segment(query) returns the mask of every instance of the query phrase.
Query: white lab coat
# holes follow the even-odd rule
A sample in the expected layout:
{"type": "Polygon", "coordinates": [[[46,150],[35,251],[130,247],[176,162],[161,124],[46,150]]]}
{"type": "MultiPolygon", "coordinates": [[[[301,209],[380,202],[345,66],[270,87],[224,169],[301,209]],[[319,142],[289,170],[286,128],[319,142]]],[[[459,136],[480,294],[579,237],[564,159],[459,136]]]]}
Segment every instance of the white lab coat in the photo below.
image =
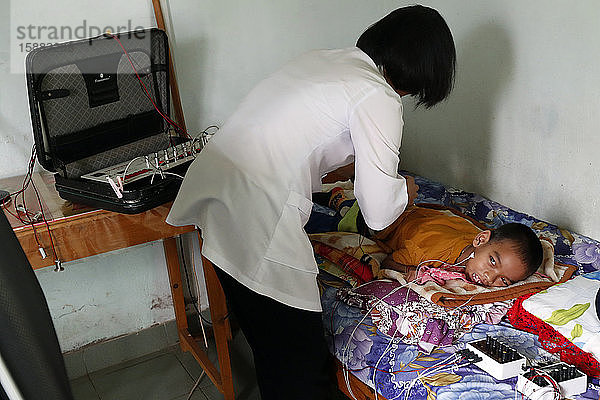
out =
{"type": "Polygon", "coordinates": [[[370,58],[357,47],[338,50],[322,50],[309,52],[292,61],[256,86],[243,101],[233,115],[211,140],[190,167],[167,220],[172,225],[194,224],[201,229],[203,240],[203,254],[216,265],[250,289],[293,307],[314,311],[321,311],[316,275],[318,271],[311,245],[303,228],[312,209],[311,192],[320,190],[321,176],[355,160],[355,194],[367,225],[374,230],[381,230],[394,221],[405,209],[407,202],[406,181],[397,173],[403,124],[401,98],[387,82],[370,58]]]}

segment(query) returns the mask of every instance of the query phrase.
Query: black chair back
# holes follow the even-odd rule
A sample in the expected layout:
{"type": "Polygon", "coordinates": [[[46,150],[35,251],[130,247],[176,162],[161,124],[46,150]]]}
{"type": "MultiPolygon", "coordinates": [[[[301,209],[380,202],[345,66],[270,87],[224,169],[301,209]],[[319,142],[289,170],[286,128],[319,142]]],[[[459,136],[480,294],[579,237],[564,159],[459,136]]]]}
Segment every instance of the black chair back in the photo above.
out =
{"type": "MultiPolygon", "coordinates": [[[[69,400],[73,398],[57,336],[43,291],[29,262],[4,213],[0,209],[0,355],[7,372],[12,379],[23,400],[69,400]]],[[[14,399],[8,396],[9,390],[6,382],[10,380],[4,379],[0,388],[0,399],[14,399]]]]}

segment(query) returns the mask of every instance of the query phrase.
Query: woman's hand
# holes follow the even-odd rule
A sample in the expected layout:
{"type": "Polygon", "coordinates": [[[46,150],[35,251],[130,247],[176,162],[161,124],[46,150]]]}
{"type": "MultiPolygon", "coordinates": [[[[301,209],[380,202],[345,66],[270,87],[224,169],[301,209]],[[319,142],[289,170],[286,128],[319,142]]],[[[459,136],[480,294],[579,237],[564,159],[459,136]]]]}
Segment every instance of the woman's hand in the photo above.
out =
{"type": "Polygon", "coordinates": [[[408,202],[407,207],[413,205],[418,195],[419,186],[415,183],[414,177],[410,176],[404,176],[404,177],[406,181],[408,196],[408,202]]]}
{"type": "Polygon", "coordinates": [[[332,183],[340,181],[344,181],[349,180],[354,181],[355,171],[355,166],[354,162],[344,166],[343,166],[325,175],[325,176],[322,180],[323,183],[332,183]]]}

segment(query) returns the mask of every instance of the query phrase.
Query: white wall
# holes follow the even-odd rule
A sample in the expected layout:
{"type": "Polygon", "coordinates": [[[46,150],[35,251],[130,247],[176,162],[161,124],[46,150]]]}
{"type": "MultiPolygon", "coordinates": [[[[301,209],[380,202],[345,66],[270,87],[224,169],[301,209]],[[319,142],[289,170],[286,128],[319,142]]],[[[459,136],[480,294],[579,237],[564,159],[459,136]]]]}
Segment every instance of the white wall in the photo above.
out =
{"type": "Polygon", "coordinates": [[[152,242],[123,250],[94,256],[64,264],[65,271],[55,273],[52,268],[44,268],[35,272],[44,290],[62,350],[67,351],[79,348],[90,343],[137,331],[158,323],[174,319],[174,314],[163,250],[162,242],[152,242]]]}
{"type": "Polygon", "coordinates": [[[480,193],[513,208],[600,240],[600,214],[597,210],[600,193],[600,171],[597,154],[600,149],[600,77],[598,66],[600,59],[600,4],[595,0],[561,1],[512,1],[442,1],[428,2],[443,12],[454,32],[459,61],[456,89],[447,104],[434,111],[418,111],[407,116],[407,129],[402,154],[409,169],[440,181],[480,193]]]}
{"type": "MultiPolygon", "coordinates": [[[[406,125],[402,151],[403,167],[444,183],[480,193],[515,209],[595,238],[600,238],[600,213],[595,212],[600,194],[600,170],[595,156],[600,148],[600,135],[595,134],[600,126],[600,76],[597,66],[600,62],[600,7],[596,0],[561,1],[533,0],[525,2],[518,0],[425,0],[420,3],[437,8],[447,20],[455,37],[458,58],[456,88],[447,102],[431,110],[414,110],[410,99],[405,110],[406,125]]],[[[176,57],[188,123],[197,130],[209,123],[224,121],[244,94],[261,78],[292,56],[306,49],[351,46],[364,27],[395,7],[414,3],[410,1],[245,1],[206,1],[199,7],[186,0],[171,0],[170,5],[176,41],[176,57]]]]}
{"type": "MultiPolygon", "coordinates": [[[[406,125],[402,151],[403,167],[444,183],[480,193],[511,207],[600,240],[600,214],[595,212],[600,195],[599,170],[595,156],[600,146],[596,131],[600,124],[600,74],[596,73],[600,58],[600,7],[595,0],[562,1],[556,0],[425,0],[421,3],[437,8],[447,20],[454,34],[458,55],[456,90],[446,103],[431,110],[413,110],[410,100],[405,108],[406,125]]],[[[163,3],[166,13],[170,12],[171,36],[188,130],[194,133],[213,123],[221,124],[253,85],[292,56],[309,49],[351,46],[365,27],[395,7],[410,4],[414,1],[364,0],[171,0],[163,3]]],[[[0,30],[0,177],[24,174],[32,140],[23,75],[10,73],[12,30],[7,5],[2,7],[0,30]]],[[[35,11],[49,24],[80,24],[82,17],[95,24],[121,24],[129,19],[142,26],[154,25],[150,1],[142,0],[93,2],[58,0],[44,3],[45,12],[35,11]]],[[[158,248],[143,246],[125,254],[135,272],[151,259],[161,268],[165,265],[158,248]]],[[[95,261],[82,261],[76,268],[91,270],[80,277],[104,288],[117,286],[110,275],[104,274],[95,261]]],[[[146,313],[150,302],[123,291],[121,312],[146,313]]],[[[27,6],[28,0],[10,2],[10,10],[24,16],[43,5],[27,6]]],[[[50,293],[58,284],[51,273],[38,272],[43,288],[50,293]]],[[[104,319],[115,313],[108,302],[101,302],[93,316],[104,319]]],[[[57,310],[68,302],[57,297],[50,306],[57,310]]],[[[79,319],[73,318],[72,323],[83,327],[90,314],[79,319]]],[[[95,336],[101,338],[120,333],[115,330],[95,336]]],[[[157,274],[153,278],[158,282],[166,278],[157,274]]],[[[71,296],[86,296],[85,292],[79,291],[71,296]]]]}

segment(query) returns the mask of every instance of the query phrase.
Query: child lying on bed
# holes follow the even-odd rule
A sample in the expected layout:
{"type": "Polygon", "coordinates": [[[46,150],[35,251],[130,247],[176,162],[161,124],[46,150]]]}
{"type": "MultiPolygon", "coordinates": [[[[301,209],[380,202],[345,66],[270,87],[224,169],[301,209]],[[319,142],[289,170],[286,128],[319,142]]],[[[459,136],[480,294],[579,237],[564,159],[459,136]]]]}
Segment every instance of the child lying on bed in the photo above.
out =
{"type": "MultiPolygon", "coordinates": [[[[534,273],[543,261],[543,250],[540,240],[530,228],[523,224],[513,223],[506,224],[494,230],[482,230],[465,218],[439,210],[415,206],[411,206],[391,225],[382,231],[366,234],[386,245],[392,253],[381,263],[381,268],[394,270],[404,273],[406,280],[422,283],[432,280],[442,285],[449,279],[460,279],[483,286],[507,286],[525,279],[534,273]]],[[[358,205],[344,200],[342,192],[334,190],[328,205],[338,208],[351,206],[339,225],[342,230],[347,230],[348,226],[358,227],[359,232],[364,233],[358,205]]]]}
{"type": "Polygon", "coordinates": [[[460,279],[484,286],[507,286],[525,279],[534,273],[542,263],[543,251],[540,240],[530,228],[525,225],[517,223],[505,224],[494,230],[481,230],[465,218],[438,210],[414,206],[408,208],[391,226],[375,234],[374,238],[384,243],[394,251],[382,262],[382,268],[392,269],[405,273],[405,280],[423,283],[432,280],[442,285],[448,279],[460,279]]]}

